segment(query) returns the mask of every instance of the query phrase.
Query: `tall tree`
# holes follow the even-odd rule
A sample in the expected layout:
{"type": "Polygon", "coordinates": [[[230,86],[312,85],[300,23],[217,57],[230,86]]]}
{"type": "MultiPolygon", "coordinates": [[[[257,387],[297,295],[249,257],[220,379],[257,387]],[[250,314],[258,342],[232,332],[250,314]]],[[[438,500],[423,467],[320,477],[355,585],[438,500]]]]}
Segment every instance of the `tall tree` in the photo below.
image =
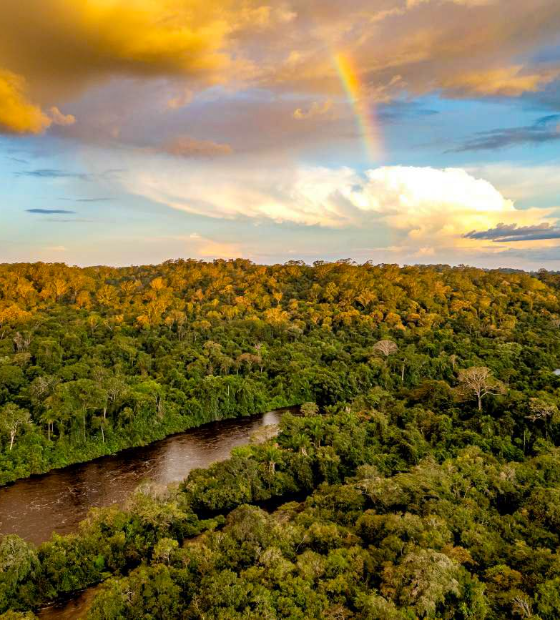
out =
{"type": "Polygon", "coordinates": [[[9,435],[9,450],[12,451],[16,436],[22,427],[30,423],[31,419],[29,411],[18,406],[12,403],[7,403],[0,411],[0,427],[9,435]]]}
{"type": "Polygon", "coordinates": [[[460,370],[458,378],[459,388],[460,392],[466,396],[475,396],[477,401],[478,411],[482,411],[482,401],[485,396],[492,395],[502,394],[506,392],[504,384],[495,378],[489,368],[485,367],[471,367],[471,368],[460,370]]]}

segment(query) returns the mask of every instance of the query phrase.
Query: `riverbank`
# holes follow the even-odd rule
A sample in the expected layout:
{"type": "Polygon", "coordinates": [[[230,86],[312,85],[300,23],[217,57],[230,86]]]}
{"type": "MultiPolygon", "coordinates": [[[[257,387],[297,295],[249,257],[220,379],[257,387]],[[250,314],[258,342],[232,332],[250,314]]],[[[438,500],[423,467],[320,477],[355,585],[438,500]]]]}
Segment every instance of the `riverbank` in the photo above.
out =
{"type": "Polygon", "coordinates": [[[71,597],[52,604],[35,612],[35,615],[41,620],[76,620],[85,617],[92,605],[96,596],[100,590],[100,586],[93,586],[71,597]]]}
{"type": "Polygon", "coordinates": [[[229,413],[220,418],[201,419],[175,414],[159,420],[155,419],[153,424],[144,426],[140,429],[131,429],[127,432],[105,432],[105,442],[101,434],[81,445],[62,442],[54,444],[45,441],[44,445],[39,443],[27,448],[29,454],[15,470],[9,471],[5,469],[8,458],[17,458],[18,446],[14,450],[14,457],[8,453],[0,454],[0,489],[21,480],[59,470],[78,464],[83,464],[107,457],[117,455],[129,449],[145,447],[178,434],[216,422],[246,418],[261,414],[262,412],[292,407],[291,403],[279,398],[275,398],[257,411],[249,413],[240,412],[236,415],[229,413]]]}
{"type": "Polygon", "coordinates": [[[294,409],[278,409],[263,414],[211,423],[194,428],[142,447],[132,448],[115,455],[76,465],[19,481],[0,490],[0,535],[15,534],[34,544],[39,544],[50,539],[53,533],[64,535],[73,533],[91,509],[122,503],[142,482],[149,480],[159,487],[184,480],[193,469],[207,467],[213,463],[228,458],[232,450],[248,443],[251,436],[265,426],[278,424],[283,414],[294,409]]]}
{"type": "MultiPolygon", "coordinates": [[[[171,487],[163,495],[146,489],[135,495],[123,507],[115,506],[90,513],[73,535],[57,536],[37,547],[22,540],[13,539],[22,556],[28,556],[31,566],[41,566],[42,577],[37,577],[37,592],[26,592],[15,608],[33,608],[32,600],[46,605],[37,612],[40,618],[63,620],[83,616],[91,604],[99,584],[111,574],[127,572],[136,565],[144,553],[150,553],[157,541],[168,538],[189,539],[223,525],[224,518],[222,514],[210,519],[199,518],[191,508],[183,489],[171,487]]],[[[160,452],[159,462],[164,466],[165,475],[155,480],[164,485],[170,480],[192,480],[187,474],[196,468],[193,481],[207,475],[206,468],[222,477],[222,462],[231,457],[234,463],[241,458],[241,452],[236,454],[233,450],[245,446],[256,455],[265,453],[267,448],[261,445],[264,427],[278,424],[286,412],[295,412],[298,408],[284,408],[249,418],[217,422],[165,440],[159,446],[167,449],[160,452]],[[189,459],[181,458],[181,450],[187,446],[191,448],[188,452],[189,459]],[[194,449],[207,448],[197,455],[194,449]],[[173,463],[182,465],[181,473],[173,463]]],[[[152,474],[158,471],[154,466],[154,457],[145,459],[146,454],[136,454],[138,464],[151,463],[150,470],[152,474]]],[[[62,473],[53,472],[35,480],[43,493],[49,488],[44,479],[62,473]]],[[[19,514],[18,523],[24,523],[36,533],[37,523],[33,524],[26,515],[19,514]]],[[[130,459],[126,459],[129,466],[121,478],[129,483],[138,482],[130,474],[130,459]]],[[[40,522],[50,521],[45,516],[45,505],[38,500],[40,522]]],[[[119,486],[111,472],[106,481],[113,490],[119,486]]],[[[14,507],[17,513],[24,502],[18,508],[9,499],[6,505],[14,507]]],[[[85,472],[93,480],[97,479],[97,472],[85,472]]],[[[27,480],[13,485],[13,490],[31,481],[27,480]]],[[[263,499],[275,497],[269,488],[263,499]]],[[[0,515],[4,515],[4,509],[0,504],[0,515]]],[[[152,449],[158,446],[152,446],[137,451],[152,449]]],[[[92,463],[82,466],[88,469],[92,463]]]]}

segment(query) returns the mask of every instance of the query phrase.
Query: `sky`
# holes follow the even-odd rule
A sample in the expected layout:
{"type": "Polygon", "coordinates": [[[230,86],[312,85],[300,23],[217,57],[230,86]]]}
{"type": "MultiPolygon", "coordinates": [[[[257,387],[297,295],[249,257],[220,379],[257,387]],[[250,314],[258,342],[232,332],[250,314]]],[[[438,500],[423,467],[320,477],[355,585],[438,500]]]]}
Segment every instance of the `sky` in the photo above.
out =
{"type": "Polygon", "coordinates": [[[467,264],[489,268],[560,269],[560,3],[556,0],[186,0],[3,0],[0,31],[0,262],[34,261],[121,265],[156,263],[175,258],[247,258],[259,263],[351,259],[361,262],[412,264],[467,264]]]}

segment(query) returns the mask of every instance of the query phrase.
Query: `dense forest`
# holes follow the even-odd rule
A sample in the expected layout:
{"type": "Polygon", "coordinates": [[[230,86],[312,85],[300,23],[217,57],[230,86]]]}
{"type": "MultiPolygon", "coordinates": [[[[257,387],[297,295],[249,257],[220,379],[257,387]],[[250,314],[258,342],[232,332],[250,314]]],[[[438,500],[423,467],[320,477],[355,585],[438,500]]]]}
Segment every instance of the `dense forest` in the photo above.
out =
{"type": "Polygon", "coordinates": [[[238,260],[213,262],[175,261],[151,267],[77,269],[58,264],[0,266],[0,483],[108,453],[207,422],[305,402],[301,416],[285,415],[278,436],[234,451],[230,460],[192,473],[184,483],[163,493],[144,485],[124,506],[93,511],[75,536],[56,537],[37,548],[12,535],[0,540],[0,611],[8,618],[33,617],[29,609],[91,585],[104,582],[88,616],[92,620],[119,618],[330,618],[334,619],[495,618],[560,618],[560,414],[558,410],[560,353],[560,277],[546,272],[535,274],[462,268],[357,265],[348,262],[262,266],[238,260]]]}

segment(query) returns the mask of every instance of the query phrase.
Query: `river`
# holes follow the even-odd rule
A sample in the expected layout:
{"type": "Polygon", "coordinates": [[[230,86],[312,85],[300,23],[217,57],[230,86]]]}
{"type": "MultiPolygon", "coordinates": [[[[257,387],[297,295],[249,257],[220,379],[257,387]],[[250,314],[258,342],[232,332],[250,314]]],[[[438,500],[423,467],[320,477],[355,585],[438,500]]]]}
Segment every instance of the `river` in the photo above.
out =
{"type": "Polygon", "coordinates": [[[277,424],[288,409],[281,409],[264,414],[212,423],[182,433],[144,447],[129,449],[115,455],[76,465],[19,481],[0,489],[0,535],[17,534],[23,538],[36,544],[47,541],[54,532],[62,535],[74,532],[92,507],[100,507],[122,502],[142,481],[149,480],[161,485],[183,480],[192,469],[207,467],[217,461],[227,459],[233,448],[247,444],[252,433],[264,426],[277,424]]]}

